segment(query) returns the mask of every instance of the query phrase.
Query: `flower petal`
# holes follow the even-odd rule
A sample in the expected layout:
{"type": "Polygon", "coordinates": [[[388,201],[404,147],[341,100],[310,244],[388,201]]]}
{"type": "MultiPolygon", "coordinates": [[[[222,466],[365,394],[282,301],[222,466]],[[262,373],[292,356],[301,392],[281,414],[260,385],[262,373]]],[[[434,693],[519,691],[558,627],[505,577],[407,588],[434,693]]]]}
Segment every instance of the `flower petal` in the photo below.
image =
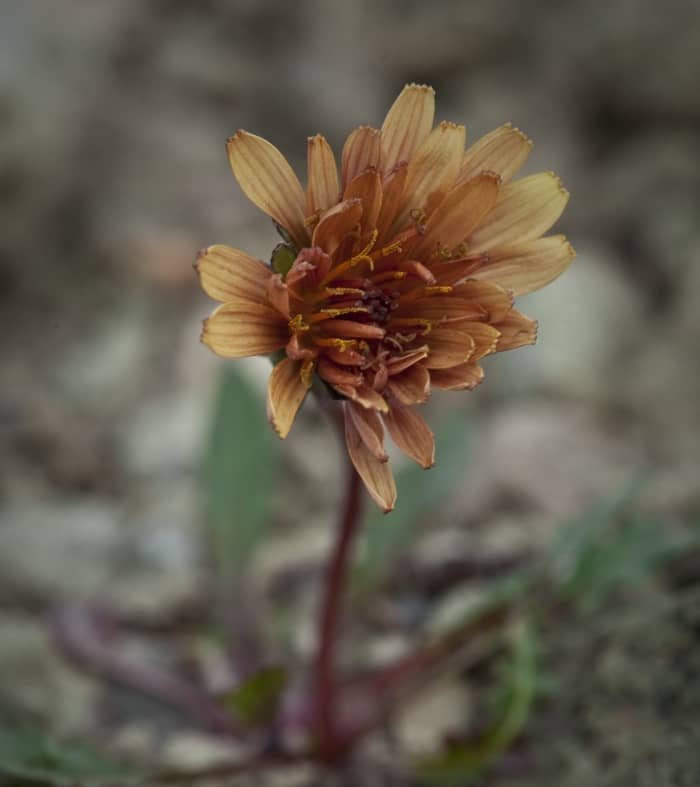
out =
{"type": "Polygon", "coordinates": [[[195,266],[203,289],[213,299],[222,302],[237,299],[241,299],[263,303],[267,302],[267,284],[272,274],[269,268],[260,261],[241,251],[224,245],[212,245],[200,251],[195,266]]]}
{"type": "Polygon", "coordinates": [[[267,301],[288,321],[291,316],[290,312],[289,291],[287,285],[284,283],[280,274],[277,274],[270,277],[267,284],[267,301]]]}
{"type": "Polygon", "coordinates": [[[388,462],[379,461],[368,448],[357,428],[353,419],[348,413],[348,405],[346,405],[345,422],[345,436],[348,453],[353,464],[371,496],[386,514],[394,508],[397,494],[394,479],[388,462]]]}
{"type": "Polygon", "coordinates": [[[387,362],[387,368],[389,376],[397,375],[427,357],[429,350],[427,344],[420,347],[400,354],[391,356],[387,362]]]}
{"type": "Polygon", "coordinates": [[[304,226],[305,210],[305,196],[301,184],[283,154],[273,145],[263,138],[241,130],[227,140],[227,149],[229,160],[235,176],[247,197],[258,207],[289,232],[299,248],[307,245],[308,234],[304,226]]]}
{"type": "Polygon", "coordinates": [[[381,243],[385,238],[388,231],[392,226],[401,207],[408,170],[408,162],[402,162],[393,168],[383,180],[382,204],[376,224],[378,235],[377,244],[381,243]]]}
{"type": "Polygon", "coordinates": [[[356,386],[341,384],[334,384],[333,388],[349,399],[367,409],[371,409],[383,412],[387,410],[388,406],[383,396],[368,385],[364,384],[356,386]]]}
{"type": "Polygon", "coordinates": [[[319,247],[329,255],[333,254],[348,234],[357,229],[363,212],[362,200],[356,199],[342,201],[324,213],[314,230],[312,243],[313,247],[319,247]]]}
{"type": "Polygon", "coordinates": [[[459,176],[459,180],[467,180],[486,170],[494,172],[500,176],[503,183],[508,183],[526,161],[531,151],[533,143],[524,133],[510,123],[506,123],[478,140],[465,151],[459,176]]]}
{"type": "Polygon", "coordinates": [[[461,298],[472,304],[483,308],[488,322],[495,324],[504,318],[512,307],[513,303],[513,295],[497,283],[472,280],[467,281],[455,286],[452,291],[452,296],[461,298]]]}
{"type": "Polygon", "coordinates": [[[470,333],[460,325],[445,327],[440,326],[433,330],[427,338],[429,349],[429,354],[423,364],[428,369],[434,369],[447,368],[464,363],[470,359],[475,350],[476,344],[470,333]]]}
{"type": "Polygon", "coordinates": [[[382,188],[380,175],[373,169],[368,169],[352,180],[347,186],[343,195],[343,200],[350,200],[356,198],[361,200],[363,208],[362,217],[362,236],[375,229],[382,202],[382,188]]]}
{"type": "Polygon", "coordinates": [[[425,469],[432,467],[435,462],[435,452],[434,435],[422,417],[411,407],[393,406],[388,412],[383,414],[383,420],[394,442],[404,453],[425,469]]]}
{"type": "Polygon", "coordinates": [[[426,402],[430,395],[430,374],[421,362],[411,366],[400,373],[390,377],[387,383],[387,391],[402,405],[412,405],[426,402]]]}
{"type": "Polygon", "coordinates": [[[275,365],[269,378],[267,402],[267,413],[270,423],[281,438],[286,438],[294,421],[297,412],[303,401],[310,386],[311,375],[302,375],[302,361],[285,358],[275,365]]]}
{"type": "Polygon", "coordinates": [[[388,325],[396,324],[397,319],[412,318],[418,323],[424,320],[434,321],[435,323],[452,322],[466,320],[483,319],[487,313],[485,309],[471,301],[465,299],[449,296],[438,295],[427,297],[406,303],[399,302],[399,307],[391,313],[388,325]]]}
{"type": "Polygon", "coordinates": [[[307,158],[308,180],[306,206],[307,215],[312,215],[319,211],[324,211],[335,205],[339,201],[340,189],[336,163],[332,148],[321,134],[308,138],[307,145],[307,158]]]}
{"type": "Polygon", "coordinates": [[[457,259],[443,260],[439,260],[432,263],[431,270],[436,279],[436,283],[441,286],[451,286],[456,285],[470,277],[483,266],[487,264],[490,258],[490,254],[481,254],[457,259]]]}
{"type": "Polygon", "coordinates": [[[230,358],[238,358],[266,354],[282,348],[289,339],[289,331],[285,321],[278,312],[269,306],[241,299],[230,301],[218,307],[204,323],[201,341],[208,346],[218,355],[230,358]]]}
{"type": "Polygon", "coordinates": [[[384,449],[384,430],[380,419],[376,411],[362,407],[352,402],[348,402],[345,406],[346,417],[350,417],[353,421],[356,429],[365,445],[370,451],[380,462],[384,462],[388,461],[388,456],[384,449]]]}
{"type": "Polygon", "coordinates": [[[348,137],[342,150],[342,180],[344,188],[369,167],[373,167],[378,170],[382,170],[381,151],[381,131],[367,126],[359,126],[348,137]]]}
{"type": "Polygon", "coordinates": [[[483,370],[479,364],[471,361],[466,363],[446,369],[432,370],[430,374],[431,380],[431,384],[440,389],[447,390],[472,390],[484,379],[484,374],[483,370]]]}
{"type": "Polygon", "coordinates": [[[436,206],[442,198],[453,186],[460,168],[466,136],[465,126],[443,121],[429,134],[409,162],[402,206],[398,219],[394,224],[395,230],[403,227],[409,221],[411,212],[428,212],[436,206]]]}
{"type": "Polygon", "coordinates": [[[449,191],[425,222],[425,235],[411,253],[419,257],[425,253],[438,251],[444,249],[451,251],[466,238],[479,224],[483,218],[495,205],[499,189],[500,177],[494,173],[484,172],[469,180],[459,183],[449,191]]]}
{"type": "Polygon", "coordinates": [[[536,343],[538,326],[536,321],[527,317],[516,309],[512,309],[508,314],[504,320],[498,323],[497,328],[500,334],[497,345],[498,352],[517,348],[536,343]]]}
{"type": "Polygon", "coordinates": [[[539,289],[557,278],[568,266],[577,254],[563,235],[555,235],[541,238],[493,250],[489,255],[489,259],[471,275],[475,279],[496,282],[512,291],[514,295],[522,295],[539,289]]]}
{"type": "Polygon", "coordinates": [[[321,357],[318,364],[317,371],[320,377],[331,385],[345,385],[355,387],[361,385],[363,381],[363,377],[358,368],[343,366],[337,364],[326,357],[321,357]]]}
{"type": "Polygon", "coordinates": [[[477,361],[486,355],[490,354],[497,351],[499,340],[501,336],[500,329],[500,323],[498,327],[486,323],[476,322],[466,322],[460,324],[460,328],[470,334],[475,344],[474,350],[470,360],[477,361]]]}
{"type": "Polygon", "coordinates": [[[383,166],[386,171],[402,160],[408,161],[418,147],[429,134],[433,124],[435,109],[435,91],[427,85],[407,84],[402,90],[390,109],[381,128],[381,138],[383,154],[383,166]]]}
{"type": "Polygon", "coordinates": [[[469,239],[469,250],[471,254],[489,249],[538,238],[554,224],[561,214],[569,198],[569,194],[554,173],[548,172],[526,177],[510,183],[501,189],[496,204],[469,239]]]}

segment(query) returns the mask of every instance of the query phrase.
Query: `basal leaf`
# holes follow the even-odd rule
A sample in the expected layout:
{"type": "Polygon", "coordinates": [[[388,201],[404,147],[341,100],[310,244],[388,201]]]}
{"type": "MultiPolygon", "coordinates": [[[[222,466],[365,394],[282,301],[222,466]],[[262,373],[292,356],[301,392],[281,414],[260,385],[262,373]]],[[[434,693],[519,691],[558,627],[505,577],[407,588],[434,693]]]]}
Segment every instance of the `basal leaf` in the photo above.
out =
{"type": "Polygon", "coordinates": [[[274,458],[274,436],[265,418],[262,398],[239,373],[227,368],[222,375],[215,403],[210,436],[204,470],[204,484],[208,515],[218,565],[224,584],[240,573],[263,536],[268,519],[274,458]]]}

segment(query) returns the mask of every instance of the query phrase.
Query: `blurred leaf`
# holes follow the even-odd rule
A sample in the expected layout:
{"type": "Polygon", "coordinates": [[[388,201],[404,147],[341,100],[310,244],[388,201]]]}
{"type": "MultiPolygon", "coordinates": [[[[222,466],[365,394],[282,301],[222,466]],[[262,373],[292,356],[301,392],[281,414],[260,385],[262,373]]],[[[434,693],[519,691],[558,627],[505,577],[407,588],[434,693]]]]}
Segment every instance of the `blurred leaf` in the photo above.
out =
{"type": "Polygon", "coordinates": [[[453,412],[443,420],[436,434],[437,460],[435,467],[427,471],[413,464],[407,466],[396,476],[399,502],[395,510],[389,515],[381,514],[377,509],[373,509],[364,525],[360,551],[360,557],[356,566],[354,580],[356,589],[367,590],[381,579],[385,568],[390,565],[395,554],[408,548],[417,535],[420,518],[440,505],[464,477],[468,452],[473,435],[473,424],[463,412],[453,412]]]}
{"type": "Polygon", "coordinates": [[[263,723],[273,718],[287,682],[286,672],[282,668],[268,667],[260,670],[223,698],[224,704],[242,721],[251,725],[263,723]]]}
{"type": "Polygon", "coordinates": [[[263,401],[242,376],[232,369],[226,369],[222,376],[214,408],[211,432],[205,463],[204,482],[209,521],[221,578],[226,585],[231,577],[239,573],[264,535],[269,513],[275,453],[274,446],[275,437],[266,420],[263,401]]]}
{"type": "Polygon", "coordinates": [[[511,651],[503,672],[502,683],[499,689],[502,699],[497,721],[487,732],[475,739],[450,744],[446,752],[418,763],[417,772],[426,783],[447,787],[466,784],[481,773],[483,769],[505,751],[522,731],[529,717],[537,685],[536,664],[536,643],[533,629],[527,621],[521,620],[514,628],[511,643],[511,651]]]}
{"type": "Polygon", "coordinates": [[[116,763],[99,753],[82,744],[69,746],[58,743],[36,730],[25,727],[19,727],[15,729],[0,729],[0,771],[23,779],[48,782],[55,784],[75,784],[134,783],[144,781],[145,775],[131,766],[116,763]]]}
{"type": "Polygon", "coordinates": [[[637,479],[625,487],[619,495],[594,507],[590,511],[563,526],[553,544],[551,558],[555,582],[563,595],[588,608],[598,605],[607,593],[618,586],[640,580],[651,572],[663,561],[687,546],[694,539],[667,527],[659,520],[632,513],[629,509],[644,488],[646,479],[637,479]]]}

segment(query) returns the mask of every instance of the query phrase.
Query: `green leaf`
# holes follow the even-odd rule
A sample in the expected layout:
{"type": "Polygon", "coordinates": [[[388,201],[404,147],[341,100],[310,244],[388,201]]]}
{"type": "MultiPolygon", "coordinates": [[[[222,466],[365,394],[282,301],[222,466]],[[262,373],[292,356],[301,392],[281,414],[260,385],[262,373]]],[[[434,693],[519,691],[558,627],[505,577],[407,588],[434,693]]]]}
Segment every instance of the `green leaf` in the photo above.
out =
{"type": "Polygon", "coordinates": [[[266,420],[263,399],[235,369],[226,369],[222,375],[215,404],[210,437],[205,460],[204,485],[209,523],[222,585],[229,587],[231,579],[240,574],[264,535],[269,517],[275,455],[275,437],[266,420]]]}
{"type": "Polygon", "coordinates": [[[268,721],[274,717],[280,700],[287,683],[287,674],[282,668],[274,667],[268,667],[260,670],[223,698],[223,703],[234,713],[237,718],[245,723],[253,725],[268,721]]]}
{"type": "Polygon", "coordinates": [[[130,766],[115,762],[83,744],[66,745],[60,744],[38,731],[24,726],[12,729],[0,727],[0,771],[27,780],[48,782],[54,784],[77,784],[86,785],[112,783],[133,783],[145,781],[145,774],[130,766]]]}
{"type": "Polygon", "coordinates": [[[451,744],[445,752],[420,762],[416,767],[417,772],[426,783],[445,787],[464,785],[477,776],[491,763],[507,750],[522,731],[530,715],[537,684],[536,659],[536,643],[533,629],[527,621],[521,619],[513,630],[510,653],[499,689],[502,699],[502,709],[496,722],[481,736],[464,742],[451,744]]]}
{"type": "Polygon", "coordinates": [[[297,255],[295,248],[288,243],[279,243],[274,247],[271,257],[271,266],[273,271],[278,274],[281,274],[284,279],[291,268],[297,255]]]}
{"type": "Polygon", "coordinates": [[[560,593],[585,608],[591,608],[600,603],[608,593],[616,587],[638,581],[655,569],[659,564],[693,542],[692,536],[667,527],[659,520],[630,511],[631,506],[644,488],[645,479],[639,478],[630,483],[615,497],[599,504],[581,516],[563,526],[553,544],[550,563],[554,580],[560,593]]]}
{"type": "Polygon", "coordinates": [[[473,426],[471,421],[463,412],[453,412],[441,422],[436,434],[437,460],[435,467],[427,471],[413,464],[407,466],[397,475],[398,507],[389,515],[384,515],[374,508],[366,520],[360,545],[359,557],[355,570],[354,578],[355,590],[365,592],[381,580],[385,569],[397,553],[406,549],[417,536],[421,517],[431,512],[441,504],[464,477],[468,453],[473,436],[473,426]]]}

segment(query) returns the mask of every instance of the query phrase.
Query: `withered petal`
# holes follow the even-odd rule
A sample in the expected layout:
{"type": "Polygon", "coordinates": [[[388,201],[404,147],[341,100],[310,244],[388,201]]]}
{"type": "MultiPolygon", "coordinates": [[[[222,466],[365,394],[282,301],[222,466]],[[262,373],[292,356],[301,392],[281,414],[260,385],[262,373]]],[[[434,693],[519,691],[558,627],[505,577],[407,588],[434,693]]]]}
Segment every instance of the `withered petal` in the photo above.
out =
{"type": "Polygon", "coordinates": [[[355,424],[353,418],[349,416],[346,404],[345,419],[345,436],[348,453],[353,464],[371,496],[386,514],[394,508],[397,494],[394,479],[388,462],[379,461],[367,447],[355,424]]]}
{"type": "Polygon", "coordinates": [[[504,319],[496,326],[500,334],[497,344],[497,352],[519,348],[525,345],[530,345],[536,343],[538,326],[537,321],[530,318],[515,309],[511,309],[504,319]]]}
{"type": "Polygon", "coordinates": [[[365,408],[353,402],[348,402],[345,406],[346,417],[353,419],[354,425],[362,440],[371,453],[381,462],[388,462],[388,456],[384,449],[384,432],[380,418],[375,410],[365,408]]]}
{"type": "Polygon", "coordinates": [[[387,383],[387,390],[400,404],[408,406],[426,402],[430,395],[430,374],[422,363],[416,363],[398,374],[390,377],[387,383]]]}
{"type": "Polygon", "coordinates": [[[449,324],[449,327],[440,326],[433,330],[426,339],[429,349],[429,353],[423,364],[428,370],[446,368],[462,364],[469,360],[475,351],[476,343],[470,332],[466,330],[463,323],[449,324]]]}
{"type": "Polygon", "coordinates": [[[435,452],[434,435],[422,417],[411,407],[393,406],[382,417],[392,439],[403,452],[426,470],[435,464],[435,452]]]}
{"type": "Polygon", "coordinates": [[[463,299],[469,303],[484,309],[487,321],[494,324],[503,319],[512,307],[513,303],[513,294],[498,283],[470,279],[453,287],[452,296],[463,299]]]}
{"type": "Polygon", "coordinates": [[[484,379],[484,371],[478,363],[471,361],[463,364],[445,369],[432,370],[430,374],[432,384],[437,388],[444,390],[472,390],[484,379]]]}

